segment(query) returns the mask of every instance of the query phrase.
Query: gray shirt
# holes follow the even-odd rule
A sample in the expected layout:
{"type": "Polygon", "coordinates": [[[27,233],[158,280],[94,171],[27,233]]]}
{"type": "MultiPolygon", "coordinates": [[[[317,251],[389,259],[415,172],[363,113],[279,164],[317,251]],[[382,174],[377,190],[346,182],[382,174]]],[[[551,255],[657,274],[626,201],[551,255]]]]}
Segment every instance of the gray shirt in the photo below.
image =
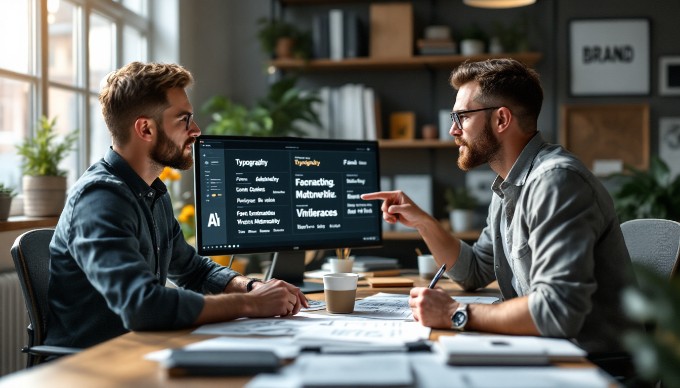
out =
{"type": "Polygon", "coordinates": [[[630,325],[622,311],[620,293],[625,287],[635,283],[631,263],[611,197],[599,180],[573,155],[559,146],[546,143],[538,133],[528,143],[513,166],[506,179],[497,177],[492,187],[495,194],[490,205],[487,224],[474,246],[463,244],[456,264],[449,272],[450,277],[467,290],[478,289],[497,279],[504,300],[528,294],[530,314],[542,336],[572,338],[588,352],[622,351],[621,335],[630,325]],[[503,238],[510,256],[504,252],[503,238]],[[504,224],[508,227],[502,234],[500,229],[504,224]],[[505,223],[501,218],[504,213],[505,223]]]}
{"type": "Polygon", "coordinates": [[[110,149],[103,159],[91,166],[71,189],[66,205],[60,217],[50,248],[49,312],[46,344],[79,347],[87,347],[109,339],[131,330],[161,330],[185,328],[193,325],[204,305],[202,294],[216,294],[222,292],[226,286],[238,273],[216,264],[208,258],[197,255],[193,247],[187,244],[175,219],[165,185],[158,178],[149,187],[119,154],[110,149]],[[165,288],[165,283],[168,278],[182,288],[165,288]]]}

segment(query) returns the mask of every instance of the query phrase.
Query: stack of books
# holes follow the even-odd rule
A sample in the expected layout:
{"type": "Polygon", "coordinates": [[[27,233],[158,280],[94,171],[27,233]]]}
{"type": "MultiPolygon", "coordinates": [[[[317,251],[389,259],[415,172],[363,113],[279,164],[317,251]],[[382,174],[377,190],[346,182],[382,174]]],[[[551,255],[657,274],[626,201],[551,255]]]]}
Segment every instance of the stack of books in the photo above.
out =
{"type": "Polygon", "coordinates": [[[457,51],[456,43],[451,39],[418,39],[417,44],[417,48],[420,55],[455,55],[457,51]]]}

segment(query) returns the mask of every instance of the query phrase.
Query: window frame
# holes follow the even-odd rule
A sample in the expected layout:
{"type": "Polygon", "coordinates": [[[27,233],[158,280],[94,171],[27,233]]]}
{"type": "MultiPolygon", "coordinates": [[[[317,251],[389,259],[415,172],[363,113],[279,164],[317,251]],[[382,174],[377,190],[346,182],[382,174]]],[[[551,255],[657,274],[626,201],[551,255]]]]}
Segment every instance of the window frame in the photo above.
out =
{"type": "MultiPolygon", "coordinates": [[[[90,164],[91,156],[91,129],[95,127],[91,101],[98,98],[99,85],[90,85],[90,19],[93,13],[110,21],[115,26],[113,50],[113,69],[123,66],[125,38],[124,34],[125,28],[131,28],[138,32],[142,42],[143,57],[139,60],[146,61],[151,57],[152,39],[153,35],[151,18],[152,0],[146,0],[142,14],[138,14],[124,6],[121,0],[59,0],[63,3],[69,3],[77,8],[76,19],[73,24],[74,30],[74,65],[76,69],[76,78],[73,84],[50,80],[49,75],[49,49],[48,0],[28,0],[29,26],[29,65],[26,73],[0,68],[0,78],[4,80],[25,82],[30,85],[27,111],[29,115],[24,130],[27,136],[34,136],[37,123],[40,116],[45,115],[51,118],[58,113],[49,111],[50,101],[49,90],[53,88],[67,92],[73,92],[76,96],[76,121],[73,127],[81,129],[77,149],[75,178],[83,173],[90,164]]],[[[15,190],[21,191],[20,185],[15,190]]]]}

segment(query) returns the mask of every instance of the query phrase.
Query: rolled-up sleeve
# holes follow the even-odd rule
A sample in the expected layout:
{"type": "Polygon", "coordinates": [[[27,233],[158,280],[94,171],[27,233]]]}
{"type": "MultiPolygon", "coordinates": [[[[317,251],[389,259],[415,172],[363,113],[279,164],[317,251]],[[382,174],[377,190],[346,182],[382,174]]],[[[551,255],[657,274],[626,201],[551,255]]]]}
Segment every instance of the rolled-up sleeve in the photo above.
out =
{"type": "MultiPolygon", "coordinates": [[[[523,217],[524,227],[531,232],[527,241],[528,249],[519,248],[515,252],[526,252],[526,256],[514,257],[516,268],[528,268],[529,279],[519,279],[529,284],[529,311],[538,329],[543,336],[576,337],[592,307],[592,294],[598,289],[594,273],[594,247],[603,224],[602,213],[592,187],[578,172],[562,168],[554,168],[544,172],[539,178],[528,183],[527,195],[522,197],[521,209],[527,209],[523,217]]],[[[515,270],[515,276],[527,276],[521,271],[515,270]]]]}
{"type": "MultiPolygon", "coordinates": [[[[465,291],[471,291],[486,286],[495,279],[493,247],[490,234],[492,229],[488,226],[482,231],[477,242],[472,247],[461,240],[461,249],[455,265],[448,271],[449,277],[460,285],[465,291]]],[[[489,224],[487,219],[487,225],[489,224]]]]}

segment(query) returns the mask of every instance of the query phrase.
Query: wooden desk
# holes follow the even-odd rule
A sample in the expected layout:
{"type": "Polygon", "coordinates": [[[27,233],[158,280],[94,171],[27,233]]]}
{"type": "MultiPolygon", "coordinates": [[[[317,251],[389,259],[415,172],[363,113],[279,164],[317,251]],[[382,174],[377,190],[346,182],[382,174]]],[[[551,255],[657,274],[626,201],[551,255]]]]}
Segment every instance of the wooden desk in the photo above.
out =
{"type": "MultiPolygon", "coordinates": [[[[214,337],[205,335],[191,335],[192,328],[186,330],[158,332],[131,332],[86,350],[81,353],[71,356],[27,370],[8,375],[0,379],[0,387],[115,387],[203,387],[244,386],[251,377],[229,378],[168,378],[158,363],[144,359],[145,355],[153,351],[178,347],[214,337]]],[[[366,297],[378,292],[401,293],[408,293],[411,288],[385,288],[379,289],[362,286],[358,290],[358,297],[366,297]]],[[[442,280],[439,285],[449,290],[452,295],[470,294],[462,292],[453,282],[442,280]]],[[[498,296],[498,289],[488,288],[474,293],[474,295],[498,296]]],[[[430,339],[435,339],[442,335],[451,335],[452,331],[434,330],[430,339]]],[[[426,286],[430,279],[421,279],[416,276],[408,276],[414,279],[416,286],[426,286]]],[[[593,365],[584,362],[564,364],[564,366],[586,367],[593,365]]],[[[310,299],[323,300],[323,294],[309,294],[310,299]]]]}

